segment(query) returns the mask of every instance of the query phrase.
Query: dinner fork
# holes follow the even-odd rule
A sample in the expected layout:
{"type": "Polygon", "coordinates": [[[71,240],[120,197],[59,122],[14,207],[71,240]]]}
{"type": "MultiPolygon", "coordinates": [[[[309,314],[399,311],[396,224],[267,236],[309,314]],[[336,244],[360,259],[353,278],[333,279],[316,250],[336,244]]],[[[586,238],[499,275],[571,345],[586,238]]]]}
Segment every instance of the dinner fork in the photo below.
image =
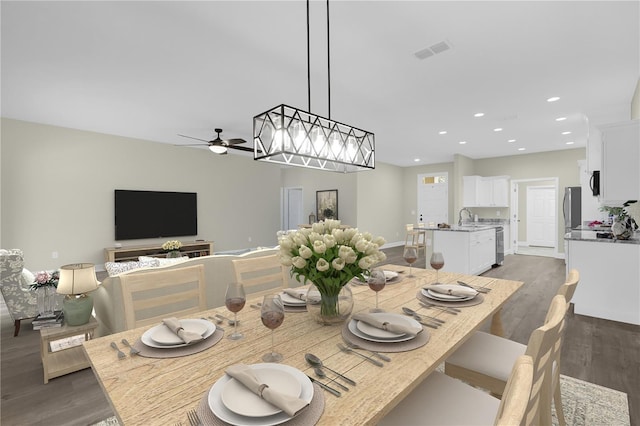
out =
{"type": "Polygon", "coordinates": [[[130,355],[137,355],[141,352],[140,351],[132,346],[127,340],[123,338],[121,341],[125,346],[129,347],[130,351],[130,355]]]}
{"type": "Polygon", "coordinates": [[[367,360],[373,364],[379,367],[383,367],[385,365],[384,364],[377,360],[373,359],[373,358],[360,353],[349,347],[345,346],[340,343],[337,344],[337,345],[341,351],[355,354],[367,360]]]}
{"type": "Polygon", "coordinates": [[[392,361],[389,357],[380,353],[363,348],[360,346],[356,344],[349,341],[345,341],[346,345],[354,349],[357,349],[364,350],[375,356],[388,362],[392,361]]]}
{"type": "Polygon", "coordinates": [[[195,410],[189,410],[187,413],[188,419],[191,426],[203,426],[203,424],[195,410]]]}
{"type": "Polygon", "coordinates": [[[111,342],[110,346],[118,352],[117,356],[118,356],[119,359],[123,359],[127,357],[126,356],[118,347],[115,342],[111,342]]]}

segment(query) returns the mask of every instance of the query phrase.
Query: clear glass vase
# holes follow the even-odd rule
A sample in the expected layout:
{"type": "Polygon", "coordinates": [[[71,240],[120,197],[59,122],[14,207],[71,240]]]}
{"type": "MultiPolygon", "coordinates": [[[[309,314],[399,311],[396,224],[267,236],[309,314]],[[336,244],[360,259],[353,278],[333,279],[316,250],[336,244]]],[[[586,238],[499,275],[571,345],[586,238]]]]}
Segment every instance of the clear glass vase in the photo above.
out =
{"type": "Polygon", "coordinates": [[[56,308],[56,288],[52,286],[43,286],[36,289],[37,295],[37,303],[38,315],[43,316],[52,316],[56,308]]]}
{"type": "Polygon", "coordinates": [[[350,317],[354,305],[354,301],[352,291],[349,284],[345,284],[341,288],[330,292],[324,291],[322,292],[312,283],[307,294],[306,304],[307,310],[317,323],[328,325],[338,325],[343,323],[350,317]]]}

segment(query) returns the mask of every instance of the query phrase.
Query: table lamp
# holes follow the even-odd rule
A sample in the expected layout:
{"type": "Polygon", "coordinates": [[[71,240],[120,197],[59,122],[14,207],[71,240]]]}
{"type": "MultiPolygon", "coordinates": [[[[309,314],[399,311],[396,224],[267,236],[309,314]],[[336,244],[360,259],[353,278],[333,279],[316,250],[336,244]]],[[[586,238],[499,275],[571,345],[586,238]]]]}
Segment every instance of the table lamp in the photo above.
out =
{"type": "Polygon", "coordinates": [[[79,263],[66,265],[60,267],[60,276],[57,288],[57,293],[66,295],[63,302],[63,313],[65,322],[69,325],[75,326],[86,324],[89,320],[91,316],[93,308],[93,298],[85,293],[87,293],[96,289],[99,284],[96,277],[94,264],[88,263],[79,263]]]}

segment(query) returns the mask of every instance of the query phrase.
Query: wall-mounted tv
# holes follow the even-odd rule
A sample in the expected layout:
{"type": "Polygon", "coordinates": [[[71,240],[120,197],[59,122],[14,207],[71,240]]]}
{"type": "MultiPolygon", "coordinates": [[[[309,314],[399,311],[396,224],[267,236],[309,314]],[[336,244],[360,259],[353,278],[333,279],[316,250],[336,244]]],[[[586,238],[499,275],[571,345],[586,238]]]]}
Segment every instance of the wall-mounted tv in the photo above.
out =
{"type": "Polygon", "coordinates": [[[115,240],[122,240],[187,236],[197,236],[197,193],[133,190],[127,190],[115,189],[115,240]]]}

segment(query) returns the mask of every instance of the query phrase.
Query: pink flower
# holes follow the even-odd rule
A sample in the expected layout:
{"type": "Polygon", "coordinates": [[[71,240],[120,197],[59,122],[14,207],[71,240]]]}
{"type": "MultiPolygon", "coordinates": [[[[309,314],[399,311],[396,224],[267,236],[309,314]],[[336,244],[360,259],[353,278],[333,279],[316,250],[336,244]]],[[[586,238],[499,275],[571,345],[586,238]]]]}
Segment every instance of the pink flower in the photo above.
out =
{"type": "Polygon", "coordinates": [[[51,278],[48,272],[44,271],[41,271],[37,273],[35,277],[35,282],[37,282],[39,284],[46,284],[50,279],[51,278]]]}

